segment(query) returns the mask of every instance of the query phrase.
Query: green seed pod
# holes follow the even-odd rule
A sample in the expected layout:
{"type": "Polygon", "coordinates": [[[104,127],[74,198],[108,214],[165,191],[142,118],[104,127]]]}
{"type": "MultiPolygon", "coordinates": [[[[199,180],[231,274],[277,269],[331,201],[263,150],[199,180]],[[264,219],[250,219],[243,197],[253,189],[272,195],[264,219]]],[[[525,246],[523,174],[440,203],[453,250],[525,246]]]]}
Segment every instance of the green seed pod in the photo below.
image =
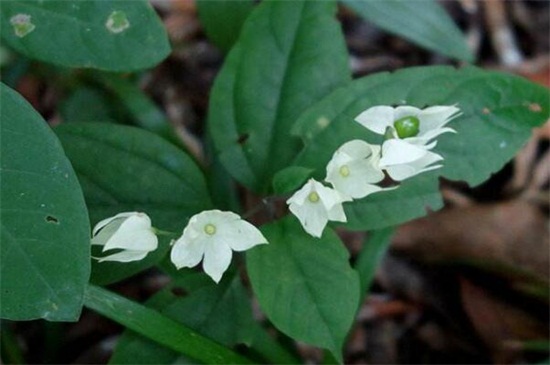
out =
{"type": "Polygon", "coordinates": [[[419,131],[419,126],[420,122],[418,118],[413,116],[408,116],[400,119],[394,122],[394,126],[398,136],[401,138],[415,137],[414,136],[418,135],[419,131]]]}

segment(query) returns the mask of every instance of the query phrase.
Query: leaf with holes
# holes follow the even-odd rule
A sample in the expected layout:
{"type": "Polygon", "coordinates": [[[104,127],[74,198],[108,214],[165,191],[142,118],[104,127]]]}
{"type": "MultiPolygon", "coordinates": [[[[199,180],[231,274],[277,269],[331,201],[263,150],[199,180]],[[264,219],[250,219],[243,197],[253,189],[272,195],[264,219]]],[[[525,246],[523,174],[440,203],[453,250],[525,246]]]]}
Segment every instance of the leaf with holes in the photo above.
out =
{"type": "Polygon", "coordinates": [[[270,243],[247,252],[247,267],[253,289],[262,309],[277,328],[294,339],[328,349],[341,363],[342,359],[342,347],[346,336],[353,322],[359,303],[359,280],[357,274],[349,265],[349,253],[337,236],[330,228],[326,228],[322,237],[318,239],[306,234],[295,217],[289,216],[280,221],[261,227],[262,232],[270,243]]]}
{"type": "Polygon", "coordinates": [[[270,189],[273,175],[288,164],[300,149],[300,140],[290,135],[290,129],[302,111],[350,79],[346,48],[339,24],[334,17],[336,6],[334,2],[320,1],[266,1],[258,5],[244,24],[240,37],[230,53],[212,91],[209,110],[209,130],[222,163],[238,181],[255,191],[263,193],[270,189]]]}
{"type": "MultiPolygon", "coordinates": [[[[140,211],[147,213],[151,218],[154,227],[180,234],[191,215],[212,207],[202,172],[187,154],[165,140],[149,132],[137,128],[103,123],[87,123],[85,124],[62,124],[55,129],[76,171],[84,192],[92,224],[121,212],[140,211]]],[[[153,265],[161,259],[169,249],[168,240],[164,237],[159,248],[141,261],[122,264],[115,262],[94,263],[92,270],[92,282],[104,284],[120,280],[153,265]]]]}
{"type": "Polygon", "coordinates": [[[5,1],[2,5],[0,28],[3,41],[14,49],[31,58],[67,67],[79,67],[94,68],[112,71],[129,71],[152,67],[161,61],[169,54],[170,50],[167,34],[162,23],[150,5],[144,0],[124,1],[106,1],[98,0],[76,1],[57,0],[37,1],[5,1]]]}
{"type": "Polygon", "coordinates": [[[425,214],[426,208],[437,209],[442,207],[438,192],[437,177],[441,176],[453,180],[464,181],[473,186],[480,184],[512,158],[531,135],[532,128],[542,125],[549,117],[549,94],[547,89],[516,76],[497,72],[485,71],[472,67],[457,69],[450,67],[434,66],[405,69],[394,73],[380,73],[354,81],[331,94],[304,113],[292,131],[303,138],[306,146],[295,161],[295,165],[316,169],[316,175],[324,178],[324,168],[337,148],[348,140],[360,138],[372,143],[382,143],[382,137],[372,133],[353,120],[363,110],[376,105],[411,105],[419,107],[434,105],[458,105],[463,114],[448,125],[458,131],[438,137],[438,143],[434,150],[444,157],[443,168],[429,174],[422,174],[404,182],[399,189],[374,194],[364,199],[345,204],[349,225],[353,229],[373,229],[398,224],[425,214]]]}
{"type": "Polygon", "coordinates": [[[2,104],[0,116],[1,145],[0,178],[2,183],[0,217],[0,241],[1,317],[13,320],[28,320],[40,318],[55,321],[76,321],[80,315],[84,292],[90,273],[90,230],[84,198],[76,176],[55,135],[37,112],[19,94],[0,83],[0,97],[2,104]]]}

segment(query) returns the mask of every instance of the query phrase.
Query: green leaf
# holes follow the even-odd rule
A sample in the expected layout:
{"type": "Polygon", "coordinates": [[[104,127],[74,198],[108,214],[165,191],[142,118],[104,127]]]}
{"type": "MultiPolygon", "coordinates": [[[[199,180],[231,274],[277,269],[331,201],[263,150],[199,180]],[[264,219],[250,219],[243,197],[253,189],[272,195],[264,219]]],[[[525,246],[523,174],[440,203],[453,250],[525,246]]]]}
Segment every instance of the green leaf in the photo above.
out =
{"type": "Polygon", "coordinates": [[[1,16],[1,33],[3,41],[16,50],[31,58],[68,67],[82,67],[116,71],[129,71],[153,67],[169,54],[170,48],[167,35],[162,23],[150,5],[144,0],[126,1],[111,1],[91,0],[83,1],[51,0],[49,1],[11,1],[3,2],[1,16]]]}
{"type": "MultiPolygon", "coordinates": [[[[180,234],[191,215],[212,207],[202,172],[187,154],[163,139],[149,132],[137,128],[103,123],[87,123],[85,124],[62,124],[55,129],[76,171],[84,192],[92,224],[121,212],[138,211],[146,212],[151,218],[153,225],[158,228],[180,234]]],[[[123,279],[153,265],[163,257],[169,248],[168,239],[163,239],[158,249],[140,261],[121,264],[116,262],[94,262],[92,269],[92,282],[106,284],[123,279]]]]}
{"type": "Polygon", "coordinates": [[[404,181],[397,189],[380,192],[369,196],[367,198],[356,200],[351,203],[345,203],[344,207],[348,221],[346,227],[353,230],[364,230],[379,229],[399,224],[421,216],[425,215],[427,211],[436,211],[443,207],[443,202],[439,190],[439,183],[435,173],[424,173],[414,178],[404,181]]]}
{"type": "Polygon", "coordinates": [[[185,326],[163,315],[157,311],[146,307],[99,287],[89,286],[86,292],[85,301],[85,306],[121,324],[127,328],[170,349],[207,364],[243,364],[252,362],[217,343],[197,333],[185,326]]]}
{"type": "Polygon", "coordinates": [[[394,73],[380,73],[357,80],[337,90],[304,113],[292,131],[302,137],[306,146],[295,161],[295,165],[314,168],[318,177],[322,174],[334,151],[342,144],[352,139],[363,139],[371,143],[382,143],[382,137],[374,134],[353,120],[363,110],[376,105],[411,105],[419,107],[434,105],[458,105],[463,114],[448,125],[458,132],[441,135],[434,150],[445,158],[443,168],[405,181],[398,189],[374,194],[364,199],[345,204],[349,225],[353,229],[376,229],[398,224],[425,214],[426,208],[439,209],[442,205],[438,190],[437,176],[441,175],[449,179],[464,181],[474,186],[484,181],[514,156],[531,134],[531,129],[544,123],[549,116],[549,95],[547,90],[522,78],[503,73],[486,71],[471,67],[457,70],[451,67],[434,66],[405,69],[394,73]]]}
{"type": "Polygon", "coordinates": [[[300,188],[309,177],[314,170],[310,168],[306,168],[298,166],[290,166],[280,171],[274,176],[273,181],[273,189],[276,194],[284,194],[289,193],[300,188]]]}
{"type": "Polygon", "coordinates": [[[128,111],[132,118],[132,121],[138,126],[154,133],[181,147],[185,147],[176,134],[172,126],[162,111],[136,84],[125,78],[116,75],[99,72],[93,72],[91,75],[93,79],[100,82],[112,95],[121,106],[128,111]]]}
{"type": "Polygon", "coordinates": [[[323,1],[265,1],[260,4],[247,19],[238,41],[230,53],[223,68],[214,85],[209,110],[209,129],[221,161],[227,169],[238,181],[257,192],[267,192],[271,186],[271,179],[276,172],[288,165],[300,148],[300,141],[290,135],[290,129],[302,111],[350,79],[346,47],[339,24],[334,17],[336,9],[335,3],[323,1]]]}
{"type": "Polygon", "coordinates": [[[228,52],[236,41],[238,37],[244,22],[254,7],[254,0],[199,0],[196,2],[199,18],[209,39],[217,46],[224,51],[228,52]]]}
{"type": "Polygon", "coordinates": [[[330,350],[337,359],[342,363],[342,347],[347,333],[352,325],[359,302],[359,281],[356,272],[348,265],[349,254],[335,233],[327,227],[321,239],[314,238],[306,234],[296,219],[290,216],[280,221],[261,227],[262,232],[270,243],[247,252],[247,268],[253,288],[262,309],[277,328],[294,339],[330,350]]]}
{"type": "Polygon", "coordinates": [[[114,112],[112,103],[106,95],[99,90],[86,86],[82,86],[77,89],[61,103],[60,111],[63,122],[96,122],[100,121],[105,122],[113,122],[117,119],[114,112]]]}
{"type": "MultiPolygon", "coordinates": [[[[245,289],[241,283],[238,275],[227,276],[217,285],[208,277],[203,274],[195,274],[178,280],[167,288],[158,293],[145,304],[149,307],[155,309],[167,317],[186,326],[200,334],[228,347],[241,343],[251,344],[253,334],[254,324],[250,303],[245,289]]],[[[130,364],[169,364],[178,363],[179,354],[145,338],[131,331],[126,331],[118,342],[117,347],[110,362],[117,364],[123,363],[130,364]]]]}
{"type": "Polygon", "coordinates": [[[397,0],[374,1],[370,0],[342,0],[343,4],[354,10],[357,14],[388,32],[395,34],[411,41],[421,46],[444,55],[468,62],[473,62],[474,56],[468,47],[464,36],[453,20],[439,4],[432,0],[415,1],[397,0]]]}
{"type": "Polygon", "coordinates": [[[1,181],[0,238],[1,317],[13,320],[28,320],[42,318],[53,321],[76,321],[80,315],[84,292],[90,273],[90,228],[84,199],[76,176],[55,135],[39,114],[19,94],[0,83],[0,98],[3,104],[0,111],[1,145],[0,177],[1,181]]]}

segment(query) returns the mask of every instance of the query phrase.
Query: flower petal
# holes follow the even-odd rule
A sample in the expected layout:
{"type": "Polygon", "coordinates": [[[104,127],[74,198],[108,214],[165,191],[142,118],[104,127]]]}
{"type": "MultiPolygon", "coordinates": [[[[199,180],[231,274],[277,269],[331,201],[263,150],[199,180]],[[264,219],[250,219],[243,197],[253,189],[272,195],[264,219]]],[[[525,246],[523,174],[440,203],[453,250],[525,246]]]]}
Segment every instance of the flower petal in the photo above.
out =
{"type": "Polygon", "coordinates": [[[179,269],[185,267],[194,267],[200,262],[203,257],[205,250],[205,245],[207,244],[207,240],[203,238],[190,239],[186,236],[185,232],[189,226],[184,231],[184,235],[176,241],[171,249],[170,258],[173,264],[179,269]]]}
{"type": "Polygon", "coordinates": [[[95,225],[92,231],[92,236],[98,235],[97,234],[99,230],[100,230],[108,224],[113,221],[120,218],[125,218],[136,215],[140,214],[144,214],[145,213],[131,212],[124,212],[116,215],[102,220],[95,225]]]}
{"type": "Polygon", "coordinates": [[[158,239],[151,228],[151,222],[148,216],[144,214],[140,214],[127,217],[118,229],[105,244],[103,251],[118,248],[132,250],[151,251],[156,249],[158,245],[158,239]]]}
{"type": "Polygon", "coordinates": [[[232,256],[232,252],[230,247],[222,242],[216,240],[212,240],[205,245],[203,268],[206,274],[207,274],[218,284],[224,272],[226,271],[230,264],[232,256]]]}
{"type": "Polygon", "coordinates": [[[259,244],[268,244],[267,240],[257,228],[245,220],[240,219],[239,221],[233,223],[220,226],[219,233],[220,237],[223,237],[224,241],[229,247],[235,251],[245,251],[259,244]]]}
{"type": "Polygon", "coordinates": [[[307,233],[315,237],[321,237],[323,231],[325,227],[328,222],[327,212],[322,204],[318,203],[307,203],[303,205],[291,204],[289,207],[290,211],[298,218],[302,226],[307,233]]]}
{"type": "Polygon", "coordinates": [[[441,155],[428,151],[426,155],[416,161],[410,163],[398,165],[394,165],[387,167],[387,171],[391,178],[396,181],[401,181],[407,179],[420,173],[436,169],[442,167],[442,165],[435,165],[429,166],[432,164],[443,159],[441,155]]]}
{"type": "Polygon", "coordinates": [[[343,222],[347,222],[347,218],[344,211],[342,204],[338,204],[328,211],[328,216],[329,220],[334,221],[343,222]]]}
{"type": "Polygon", "coordinates": [[[440,128],[456,117],[460,116],[460,109],[455,106],[433,106],[425,109],[420,112],[418,116],[420,123],[419,129],[421,134],[431,130],[438,129],[440,128]]]}
{"type": "Polygon", "coordinates": [[[308,181],[304,186],[292,195],[286,202],[288,204],[297,204],[301,205],[305,203],[310,193],[314,191],[316,186],[315,183],[320,184],[311,178],[308,181]]]}
{"type": "Polygon", "coordinates": [[[378,134],[384,134],[388,126],[393,126],[394,118],[394,108],[387,106],[376,106],[368,109],[359,114],[354,120],[359,123],[368,129],[378,134]]]}
{"type": "Polygon", "coordinates": [[[407,143],[406,141],[397,139],[391,139],[384,142],[382,146],[382,157],[380,160],[380,167],[384,168],[392,165],[408,163],[422,158],[428,151],[421,147],[407,143]]]}
{"type": "Polygon", "coordinates": [[[139,250],[124,250],[124,251],[103,257],[98,258],[98,262],[110,261],[127,262],[136,261],[141,260],[147,256],[148,252],[139,250]]]}

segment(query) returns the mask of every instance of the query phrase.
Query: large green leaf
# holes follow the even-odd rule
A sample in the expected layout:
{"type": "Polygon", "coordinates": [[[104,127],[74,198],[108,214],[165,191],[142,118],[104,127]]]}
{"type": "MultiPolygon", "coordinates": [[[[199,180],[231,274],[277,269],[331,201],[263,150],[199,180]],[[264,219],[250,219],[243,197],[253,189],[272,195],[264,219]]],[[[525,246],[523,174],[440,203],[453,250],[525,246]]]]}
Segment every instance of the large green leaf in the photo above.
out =
{"type": "Polygon", "coordinates": [[[359,15],[383,29],[414,42],[419,45],[447,56],[470,62],[475,58],[469,48],[461,31],[455,24],[453,20],[437,2],[432,0],[413,1],[407,0],[341,0],[344,4],[352,9],[359,15]]]}
{"type": "Polygon", "coordinates": [[[471,67],[463,69],[436,66],[406,69],[393,73],[380,73],[357,80],[331,94],[304,113],[295,125],[294,132],[304,139],[306,146],[294,163],[298,166],[316,168],[318,177],[324,177],[324,170],[334,151],[342,144],[354,138],[364,139],[372,143],[381,143],[382,139],[356,123],[353,119],[362,111],[374,105],[397,105],[404,104],[422,107],[433,105],[458,105],[463,114],[448,125],[458,132],[442,135],[435,150],[445,158],[443,168],[432,173],[420,175],[404,182],[398,189],[372,195],[345,205],[349,220],[349,226],[354,229],[373,229],[398,224],[425,214],[426,208],[436,209],[442,206],[436,181],[438,175],[476,185],[484,181],[513,157],[530,136],[531,129],[545,122],[549,114],[549,97],[548,90],[519,77],[503,73],[486,71],[471,67]]]}
{"type": "Polygon", "coordinates": [[[359,302],[359,280],[357,274],[349,265],[349,254],[335,233],[327,227],[321,239],[308,236],[294,217],[289,216],[280,221],[262,227],[262,232],[270,243],[247,252],[247,268],[253,288],[262,309],[277,328],[294,339],[330,350],[336,358],[342,361],[342,347],[347,333],[352,325],[359,302]]]}
{"type": "Polygon", "coordinates": [[[152,67],[165,58],[170,51],[167,34],[160,20],[149,4],[144,0],[124,1],[107,1],[97,0],[75,1],[59,0],[37,1],[6,1],[2,3],[1,22],[0,26],[2,38],[7,44],[28,57],[68,67],[83,67],[117,71],[127,71],[152,67]]]}
{"type": "Polygon", "coordinates": [[[197,4],[198,15],[207,35],[213,43],[225,51],[229,51],[237,39],[244,22],[254,7],[254,0],[199,0],[195,3],[197,4]]]}
{"type": "Polygon", "coordinates": [[[334,2],[322,1],[264,1],[254,10],[245,23],[239,39],[230,53],[213,89],[209,111],[209,129],[221,160],[231,174],[242,183],[256,192],[266,192],[271,186],[271,179],[275,172],[285,167],[294,157],[300,146],[299,139],[290,136],[290,129],[302,111],[350,79],[347,61],[347,53],[339,24],[334,17],[336,7],[334,2]]]}
{"type": "MultiPolygon", "coordinates": [[[[215,284],[210,278],[203,274],[195,274],[178,280],[157,294],[146,303],[150,307],[157,310],[167,317],[183,324],[200,334],[228,347],[241,343],[250,344],[255,324],[253,318],[249,299],[245,289],[242,285],[238,275],[226,275],[219,285],[215,284]]],[[[181,354],[166,348],[131,331],[126,331],[118,342],[116,350],[110,362],[114,364],[170,364],[181,363],[181,354]]]]}
{"type": "Polygon", "coordinates": [[[39,318],[55,321],[74,321],[78,319],[82,306],[84,291],[90,275],[90,228],[83,195],[74,172],[57,138],[39,114],[19,94],[0,83],[0,98],[2,102],[0,117],[1,137],[0,142],[1,150],[0,177],[1,181],[0,236],[1,317],[14,320],[27,320],[39,318]]]}
{"type": "MultiPolygon", "coordinates": [[[[209,208],[211,204],[202,172],[187,154],[163,139],[149,132],[137,128],[103,123],[88,123],[84,124],[62,124],[55,129],[76,171],[84,192],[92,223],[114,215],[120,212],[141,211],[149,214],[155,227],[164,230],[181,233],[191,215],[209,208]]],[[[168,249],[168,240],[164,238],[160,248],[141,261],[122,264],[114,262],[94,263],[92,270],[92,280],[96,283],[108,283],[122,279],[152,265],[162,258],[168,249]]]]}

